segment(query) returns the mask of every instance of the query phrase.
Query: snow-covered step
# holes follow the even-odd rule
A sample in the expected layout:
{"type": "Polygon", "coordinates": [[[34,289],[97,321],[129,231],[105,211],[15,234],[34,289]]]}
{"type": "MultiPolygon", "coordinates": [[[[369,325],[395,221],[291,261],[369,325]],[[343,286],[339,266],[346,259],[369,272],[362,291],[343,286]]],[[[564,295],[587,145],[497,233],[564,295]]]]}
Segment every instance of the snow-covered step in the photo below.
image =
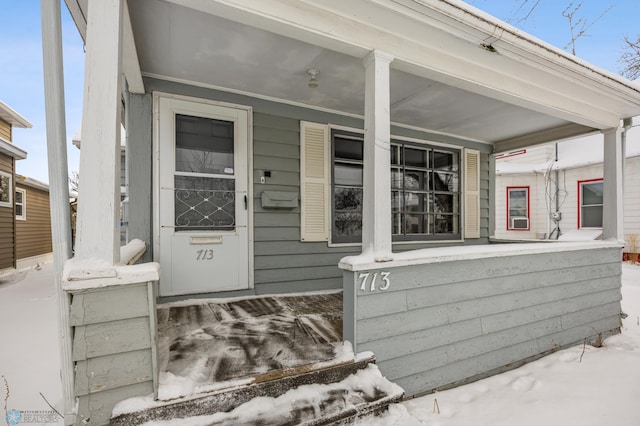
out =
{"type": "Polygon", "coordinates": [[[154,402],[145,409],[135,411],[136,401],[116,407],[110,424],[115,426],[152,425],[226,425],[249,424],[272,425],[299,424],[316,425],[346,423],[356,418],[385,410],[389,404],[402,399],[403,391],[400,387],[386,380],[379,372],[372,353],[364,357],[360,356],[354,360],[320,368],[302,367],[293,371],[272,372],[269,377],[258,377],[250,384],[199,396],[172,401],[154,402]]]}

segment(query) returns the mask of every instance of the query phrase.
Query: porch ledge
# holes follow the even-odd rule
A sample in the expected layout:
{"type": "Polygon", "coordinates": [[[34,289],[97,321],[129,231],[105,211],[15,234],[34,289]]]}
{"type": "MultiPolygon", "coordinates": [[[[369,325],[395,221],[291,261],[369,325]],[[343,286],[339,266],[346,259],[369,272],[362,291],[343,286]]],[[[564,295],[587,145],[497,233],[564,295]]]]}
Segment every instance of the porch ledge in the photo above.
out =
{"type": "Polygon", "coordinates": [[[79,293],[94,289],[138,283],[154,281],[158,281],[160,274],[160,265],[154,262],[132,265],[113,265],[106,267],[100,267],[96,265],[84,265],[71,259],[65,263],[63,275],[62,287],[64,291],[72,293],[79,293]]]}
{"type": "Polygon", "coordinates": [[[497,244],[430,248],[392,254],[391,260],[383,262],[376,262],[372,256],[366,255],[349,256],[342,258],[338,265],[340,269],[351,271],[372,270],[435,263],[490,258],[547,253],[553,253],[606,248],[623,248],[623,244],[616,241],[582,241],[580,242],[555,242],[551,243],[545,242],[513,244],[497,244]]]}

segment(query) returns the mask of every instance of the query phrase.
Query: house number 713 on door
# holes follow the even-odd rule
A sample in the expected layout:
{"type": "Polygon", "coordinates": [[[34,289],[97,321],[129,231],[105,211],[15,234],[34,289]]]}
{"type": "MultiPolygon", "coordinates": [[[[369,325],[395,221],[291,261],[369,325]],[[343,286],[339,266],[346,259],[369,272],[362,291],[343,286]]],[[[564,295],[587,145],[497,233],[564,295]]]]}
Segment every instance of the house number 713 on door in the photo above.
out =
{"type": "Polygon", "coordinates": [[[362,291],[366,291],[368,287],[370,292],[374,292],[377,289],[383,291],[388,290],[391,284],[389,277],[391,272],[380,271],[372,274],[369,272],[359,273],[359,279],[363,280],[361,281],[360,290],[362,291]],[[380,276],[380,283],[377,283],[378,276],[380,276]],[[371,275],[368,286],[367,285],[367,281],[371,275]],[[375,286],[379,285],[379,287],[375,286]]]}
{"type": "Polygon", "coordinates": [[[196,252],[197,255],[196,258],[197,261],[212,260],[213,260],[214,256],[214,251],[211,249],[201,249],[196,252]]]}

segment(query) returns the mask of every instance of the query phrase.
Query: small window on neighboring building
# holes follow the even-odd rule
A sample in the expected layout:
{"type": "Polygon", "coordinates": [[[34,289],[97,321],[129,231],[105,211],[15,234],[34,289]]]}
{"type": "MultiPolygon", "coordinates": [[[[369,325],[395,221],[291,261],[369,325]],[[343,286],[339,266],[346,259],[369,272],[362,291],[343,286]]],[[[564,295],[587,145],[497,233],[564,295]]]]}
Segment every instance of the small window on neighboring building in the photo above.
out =
{"type": "Polygon", "coordinates": [[[23,189],[17,188],[15,194],[15,211],[17,220],[26,220],[26,191],[23,189]]]}
{"type": "Polygon", "coordinates": [[[13,208],[13,201],[12,197],[13,191],[12,175],[8,173],[0,171],[0,206],[13,208]]]}
{"type": "Polygon", "coordinates": [[[507,187],[507,230],[529,230],[530,226],[529,222],[530,218],[529,203],[529,187],[507,187]]]}
{"type": "Polygon", "coordinates": [[[578,219],[578,226],[580,229],[585,228],[601,228],[603,215],[603,179],[594,179],[596,180],[578,181],[578,208],[579,212],[578,219]]]}

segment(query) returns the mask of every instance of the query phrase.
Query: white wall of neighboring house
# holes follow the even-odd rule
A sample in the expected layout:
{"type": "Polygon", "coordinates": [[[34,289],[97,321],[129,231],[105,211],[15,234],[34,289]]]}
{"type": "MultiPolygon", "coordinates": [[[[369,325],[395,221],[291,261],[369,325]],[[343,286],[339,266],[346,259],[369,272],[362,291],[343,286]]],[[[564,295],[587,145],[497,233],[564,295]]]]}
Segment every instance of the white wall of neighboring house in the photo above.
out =
{"type": "MultiPolygon", "coordinates": [[[[558,161],[555,161],[556,148],[554,143],[528,149],[524,152],[515,152],[496,157],[496,198],[495,239],[546,239],[555,227],[549,216],[555,209],[555,184],[557,171],[559,191],[559,210],[563,216],[559,224],[561,233],[578,230],[578,182],[603,178],[603,137],[599,134],[558,142],[558,161]],[[529,230],[507,230],[507,187],[529,187],[529,230]]],[[[624,199],[625,209],[625,235],[632,234],[640,235],[640,128],[633,126],[627,133],[624,199]]]]}

